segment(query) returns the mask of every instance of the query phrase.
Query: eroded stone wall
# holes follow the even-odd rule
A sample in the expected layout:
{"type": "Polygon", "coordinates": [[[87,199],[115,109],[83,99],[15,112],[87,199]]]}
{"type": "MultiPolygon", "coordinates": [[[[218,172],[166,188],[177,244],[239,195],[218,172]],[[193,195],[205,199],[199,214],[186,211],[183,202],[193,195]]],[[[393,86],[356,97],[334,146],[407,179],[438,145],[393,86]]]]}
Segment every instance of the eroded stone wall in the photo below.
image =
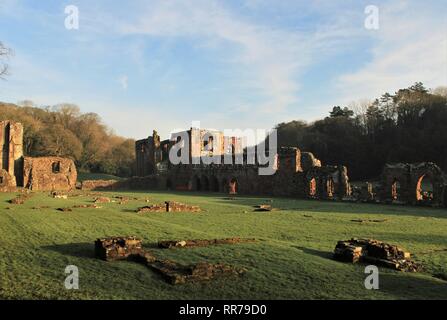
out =
{"type": "Polygon", "coordinates": [[[14,176],[9,174],[6,170],[2,169],[0,169],[0,192],[10,192],[15,191],[16,187],[16,180],[14,176]]]}
{"type": "Polygon", "coordinates": [[[7,171],[10,175],[15,177],[16,182],[20,184],[23,178],[22,168],[23,146],[23,127],[21,123],[10,121],[0,121],[0,150],[1,154],[0,159],[0,169],[7,171]]]}
{"type": "Polygon", "coordinates": [[[24,166],[23,170],[24,174],[23,179],[24,187],[37,191],[48,191],[57,190],[66,191],[75,189],[77,177],[77,171],[74,162],[70,159],[59,157],[40,157],[38,158],[24,157],[24,166]]]}
{"type": "Polygon", "coordinates": [[[376,192],[380,201],[415,205],[418,204],[423,204],[437,206],[447,205],[445,196],[447,181],[446,175],[436,164],[429,162],[411,164],[407,163],[389,164],[385,166],[378,189],[376,192]]]}

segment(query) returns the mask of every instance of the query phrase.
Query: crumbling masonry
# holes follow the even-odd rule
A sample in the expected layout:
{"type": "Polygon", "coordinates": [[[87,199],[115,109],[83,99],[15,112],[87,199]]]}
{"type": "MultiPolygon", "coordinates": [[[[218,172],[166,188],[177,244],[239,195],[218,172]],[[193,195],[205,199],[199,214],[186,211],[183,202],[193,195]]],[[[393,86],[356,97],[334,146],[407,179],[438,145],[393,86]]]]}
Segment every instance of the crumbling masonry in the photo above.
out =
{"type": "Polygon", "coordinates": [[[447,177],[435,163],[401,164],[387,164],[378,182],[366,184],[362,187],[350,185],[346,166],[339,165],[324,165],[309,152],[303,152],[297,148],[288,147],[279,149],[275,157],[275,174],[270,176],[258,175],[259,163],[248,164],[246,160],[247,156],[241,138],[225,137],[222,132],[192,128],[182,133],[189,138],[189,164],[172,164],[169,160],[169,151],[178,141],[173,138],[162,141],[155,130],[150,138],[136,141],[137,177],[126,181],[125,185],[138,188],[145,186],[150,188],[197,191],[284,196],[291,196],[301,198],[329,200],[344,200],[358,202],[407,204],[414,205],[447,206],[447,177]],[[226,156],[230,155],[234,158],[242,153],[243,164],[205,164],[201,161],[194,165],[192,160],[204,156],[226,156]],[[211,137],[220,140],[220,151],[209,148],[212,143],[211,137]]]}
{"type": "Polygon", "coordinates": [[[189,147],[189,164],[172,164],[169,160],[169,152],[177,141],[173,139],[161,141],[155,130],[151,137],[136,142],[137,175],[146,179],[151,188],[213,192],[223,192],[233,194],[257,194],[333,200],[349,197],[350,193],[349,181],[346,166],[322,166],[320,161],[311,153],[302,151],[297,148],[281,148],[275,158],[275,175],[259,175],[258,170],[261,166],[256,159],[254,164],[248,164],[246,152],[243,148],[243,139],[238,137],[225,137],[222,132],[191,128],[183,134],[188,136],[190,142],[189,147]],[[205,164],[201,162],[194,164],[193,159],[199,159],[203,156],[222,156],[221,164],[205,164]],[[211,147],[212,139],[220,140],[221,150],[215,150],[211,147]],[[233,164],[224,164],[223,158],[230,155],[233,159],[233,164]],[[235,164],[234,160],[240,154],[244,164],[235,164]]]}
{"type": "Polygon", "coordinates": [[[52,191],[57,190],[66,191],[74,189],[76,185],[77,173],[74,162],[70,159],[58,157],[25,157],[23,154],[23,127],[21,123],[10,121],[0,121],[0,148],[1,152],[0,163],[0,191],[13,191],[18,187],[23,187],[37,191],[52,191]]]}

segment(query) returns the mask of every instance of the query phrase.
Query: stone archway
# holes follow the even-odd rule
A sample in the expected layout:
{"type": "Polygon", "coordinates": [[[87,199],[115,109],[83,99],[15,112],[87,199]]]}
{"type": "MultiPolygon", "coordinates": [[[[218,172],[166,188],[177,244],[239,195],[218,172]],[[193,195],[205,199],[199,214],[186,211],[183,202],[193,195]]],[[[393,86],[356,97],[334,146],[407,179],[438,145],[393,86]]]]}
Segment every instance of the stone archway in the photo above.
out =
{"type": "Polygon", "coordinates": [[[224,193],[228,193],[229,191],[229,183],[227,179],[225,178],[223,178],[221,184],[221,189],[222,187],[221,191],[224,193]]]}
{"type": "Polygon", "coordinates": [[[313,177],[309,180],[308,185],[308,195],[311,197],[316,197],[317,195],[317,181],[315,177],[313,177]]]}
{"type": "Polygon", "coordinates": [[[211,176],[210,180],[209,178],[210,186],[210,191],[215,192],[219,192],[219,184],[218,180],[215,176],[211,176]]]}
{"type": "Polygon", "coordinates": [[[254,195],[258,194],[258,186],[256,182],[252,182],[254,183],[251,183],[250,192],[252,194],[256,194],[254,195]]]}
{"type": "Polygon", "coordinates": [[[166,189],[171,190],[174,188],[173,182],[172,182],[171,178],[168,178],[166,181],[166,189]]]}
{"type": "Polygon", "coordinates": [[[432,180],[427,174],[423,174],[417,181],[416,190],[416,200],[422,202],[431,203],[433,200],[434,185],[432,180]]]}
{"type": "Polygon", "coordinates": [[[202,186],[200,178],[198,176],[194,176],[193,179],[192,183],[192,187],[193,191],[200,191],[202,190],[202,186]]]}
{"type": "Polygon", "coordinates": [[[326,181],[326,194],[328,198],[331,198],[335,196],[335,187],[334,178],[333,180],[332,176],[329,176],[326,181]]]}
{"type": "Polygon", "coordinates": [[[399,180],[396,178],[395,178],[391,186],[391,199],[394,201],[399,201],[401,198],[401,186],[399,180]]]}
{"type": "Polygon", "coordinates": [[[207,176],[202,176],[201,183],[201,187],[203,191],[210,191],[210,184],[209,180],[207,176]]]}
{"type": "Polygon", "coordinates": [[[232,194],[237,194],[238,192],[239,184],[237,179],[236,178],[232,178],[230,181],[229,186],[229,193],[232,194]]]}

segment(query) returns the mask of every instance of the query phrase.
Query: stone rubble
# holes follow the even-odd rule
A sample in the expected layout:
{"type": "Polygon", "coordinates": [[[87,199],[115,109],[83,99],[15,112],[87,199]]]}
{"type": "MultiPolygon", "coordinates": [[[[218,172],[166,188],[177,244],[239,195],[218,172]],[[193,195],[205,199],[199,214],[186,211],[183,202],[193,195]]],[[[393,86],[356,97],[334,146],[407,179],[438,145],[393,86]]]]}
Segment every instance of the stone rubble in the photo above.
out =
{"type": "Polygon", "coordinates": [[[373,264],[401,271],[412,272],[418,272],[422,270],[422,266],[410,259],[410,253],[405,251],[399,247],[376,240],[372,239],[360,239],[352,238],[351,240],[343,241],[339,241],[336,246],[334,252],[334,259],[341,261],[355,263],[361,262],[373,264]]]}
{"type": "Polygon", "coordinates": [[[83,208],[89,208],[98,209],[102,208],[102,207],[95,204],[84,204],[80,205],[76,205],[72,207],[76,209],[83,208]]]}
{"type": "Polygon", "coordinates": [[[60,192],[55,191],[51,193],[51,196],[56,199],[68,199],[68,195],[60,192]]]}
{"type": "Polygon", "coordinates": [[[165,204],[157,204],[141,207],[137,209],[138,214],[139,213],[152,212],[199,212],[201,211],[200,207],[196,206],[193,206],[173,201],[166,201],[165,204]]]}
{"type": "Polygon", "coordinates": [[[97,257],[107,261],[111,261],[127,259],[130,255],[142,253],[142,240],[134,236],[129,236],[127,237],[113,237],[97,239],[95,242],[95,254],[97,257]]]}
{"type": "Polygon", "coordinates": [[[95,197],[94,203],[110,203],[111,201],[111,199],[107,197],[97,197],[96,199],[95,197]]]}
{"type": "Polygon", "coordinates": [[[265,204],[261,204],[263,205],[259,205],[255,206],[255,211],[272,211],[273,209],[271,205],[265,204]]]}

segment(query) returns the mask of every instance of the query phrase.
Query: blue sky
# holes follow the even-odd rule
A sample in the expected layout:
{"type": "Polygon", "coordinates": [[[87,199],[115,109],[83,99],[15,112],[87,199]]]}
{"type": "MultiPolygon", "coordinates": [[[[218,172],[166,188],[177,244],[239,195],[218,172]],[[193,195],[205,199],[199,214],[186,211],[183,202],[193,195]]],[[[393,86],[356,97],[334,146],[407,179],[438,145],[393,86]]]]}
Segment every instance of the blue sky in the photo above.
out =
{"type": "Polygon", "coordinates": [[[7,81],[0,81],[0,101],[15,102],[28,99],[39,105],[52,105],[60,103],[78,104],[83,112],[96,112],[119,135],[141,139],[156,129],[165,137],[173,130],[190,127],[192,121],[200,121],[202,127],[222,129],[269,128],[280,122],[298,119],[310,121],[326,116],[333,105],[359,106],[385,92],[408,86],[419,80],[432,88],[447,85],[447,4],[444,0],[434,1],[401,0],[381,1],[340,0],[294,1],[253,0],[227,1],[202,0],[64,1],[0,0],[0,40],[16,52],[9,60],[11,74],[7,81]],[[364,27],[365,9],[369,4],[379,7],[379,30],[369,30],[364,27]],[[64,10],[67,5],[76,5],[79,9],[79,30],[66,30],[64,23],[66,16],[64,10]]]}

